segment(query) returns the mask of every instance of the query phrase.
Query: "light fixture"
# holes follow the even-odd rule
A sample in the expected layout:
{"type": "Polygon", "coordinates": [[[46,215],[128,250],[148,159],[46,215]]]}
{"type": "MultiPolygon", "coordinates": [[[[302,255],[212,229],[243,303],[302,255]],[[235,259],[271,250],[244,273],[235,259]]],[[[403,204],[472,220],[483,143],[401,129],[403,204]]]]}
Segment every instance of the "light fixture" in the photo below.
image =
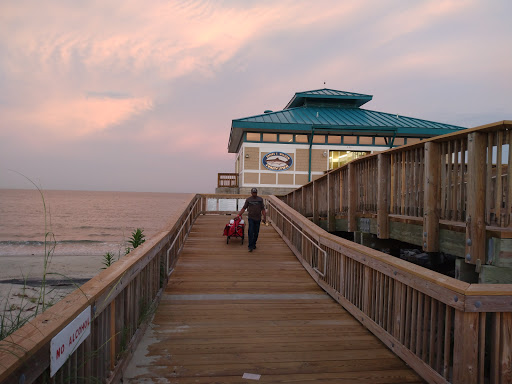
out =
{"type": "Polygon", "coordinates": [[[245,154],[245,158],[249,158],[249,154],[245,154]]]}
{"type": "Polygon", "coordinates": [[[327,151],[324,151],[323,153],[323,157],[327,157],[327,151]]]}

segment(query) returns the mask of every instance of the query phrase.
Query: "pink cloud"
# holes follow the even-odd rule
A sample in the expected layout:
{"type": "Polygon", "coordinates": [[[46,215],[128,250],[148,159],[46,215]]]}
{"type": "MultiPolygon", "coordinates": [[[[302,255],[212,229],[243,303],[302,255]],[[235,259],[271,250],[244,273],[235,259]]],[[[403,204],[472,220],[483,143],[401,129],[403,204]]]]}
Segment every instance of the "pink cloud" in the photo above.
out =
{"type": "Polygon", "coordinates": [[[444,1],[435,1],[409,2],[405,3],[402,9],[390,14],[387,10],[385,17],[381,17],[374,26],[379,32],[375,37],[374,46],[382,45],[400,37],[422,29],[444,18],[451,17],[474,7],[476,0],[448,0],[444,1]]]}
{"type": "MultiPolygon", "coordinates": [[[[230,59],[243,46],[250,40],[284,29],[300,29],[311,24],[349,20],[352,13],[358,11],[357,1],[340,4],[329,4],[329,12],[319,12],[319,3],[297,3],[293,1],[274,3],[257,3],[250,8],[243,6],[227,7],[215,6],[208,2],[195,2],[191,4],[178,4],[171,2],[151,2],[141,8],[137,1],[109,2],[115,11],[115,18],[107,11],[107,7],[92,3],[84,4],[80,12],[59,2],[47,2],[42,10],[28,3],[10,7],[5,18],[10,22],[19,22],[23,19],[28,19],[32,22],[18,25],[16,34],[10,34],[7,43],[18,58],[27,57],[37,61],[43,70],[68,69],[78,57],[89,70],[108,67],[125,70],[134,73],[154,69],[167,78],[174,78],[196,71],[207,74],[230,59]]],[[[7,31],[3,32],[0,26],[0,36],[7,38],[7,31]]]]}
{"type": "Polygon", "coordinates": [[[35,105],[29,113],[23,112],[22,108],[6,111],[1,113],[9,123],[22,126],[30,126],[33,132],[45,135],[49,134],[60,139],[69,140],[79,139],[102,131],[113,125],[118,124],[144,112],[152,109],[152,101],[147,98],[132,98],[126,99],[92,98],[82,97],[80,98],[52,98],[35,105]]]}

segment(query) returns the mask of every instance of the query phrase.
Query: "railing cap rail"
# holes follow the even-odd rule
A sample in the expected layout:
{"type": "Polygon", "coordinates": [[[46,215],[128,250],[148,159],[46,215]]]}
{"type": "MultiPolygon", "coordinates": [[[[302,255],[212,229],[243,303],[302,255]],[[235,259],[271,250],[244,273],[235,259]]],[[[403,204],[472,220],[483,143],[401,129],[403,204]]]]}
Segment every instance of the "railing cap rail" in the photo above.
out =
{"type": "Polygon", "coordinates": [[[355,251],[371,258],[382,262],[397,269],[429,282],[448,289],[463,295],[503,295],[505,296],[512,295],[512,284],[470,284],[414,264],[409,262],[350,241],[331,234],[316,225],[275,196],[268,196],[269,200],[300,222],[303,228],[307,227],[308,231],[316,237],[325,239],[351,250],[355,251]]]}

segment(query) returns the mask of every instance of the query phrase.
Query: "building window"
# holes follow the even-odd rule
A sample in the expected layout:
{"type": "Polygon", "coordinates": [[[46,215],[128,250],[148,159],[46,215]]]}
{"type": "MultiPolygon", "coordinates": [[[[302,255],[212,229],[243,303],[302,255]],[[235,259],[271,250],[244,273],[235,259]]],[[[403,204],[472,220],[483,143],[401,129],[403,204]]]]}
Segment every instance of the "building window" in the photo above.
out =
{"type": "Polygon", "coordinates": [[[373,137],[368,137],[360,136],[359,139],[359,144],[362,145],[372,145],[373,143],[373,137]]]}
{"type": "Polygon", "coordinates": [[[405,141],[405,139],[401,137],[397,137],[394,139],[393,146],[400,146],[404,145],[405,141]]]}
{"type": "Polygon", "coordinates": [[[366,155],[371,152],[365,152],[343,151],[329,151],[329,168],[330,170],[338,168],[346,164],[351,161],[366,155]]]}
{"type": "Polygon", "coordinates": [[[295,135],[295,142],[300,143],[308,143],[308,136],[306,135],[295,135]]]}
{"type": "Polygon", "coordinates": [[[261,134],[259,133],[254,133],[248,132],[247,134],[246,132],[246,137],[247,141],[258,141],[258,143],[261,139],[261,134]]]}
{"type": "Polygon", "coordinates": [[[324,144],[325,144],[325,135],[314,135],[313,138],[313,143],[324,144]]]}
{"type": "Polygon", "coordinates": [[[375,145],[388,145],[389,139],[385,137],[375,137],[375,145]]]}
{"type": "Polygon", "coordinates": [[[263,133],[263,141],[266,142],[276,142],[277,140],[277,134],[273,133],[263,133]]]}
{"type": "Polygon", "coordinates": [[[329,135],[328,138],[328,143],[331,144],[341,144],[341,136],[333,136],[329,135]]]}
{"type": "Polygon", "coordinates": [[[344,136],[343,140],[344,144],[357,144],[357,136],[344,136]]]}
{"type": "Polygon", "coordinates": [[[415,144],[421,141],[421,139],[419,138],[407,138],[406,141],[407,139],[406,143],[409,144],[415,144]]]}
{"type": "Polygon", "coordinates": [[[279,142],[286,142],[284,143],[291,142],[289,143],[293,142],[293,135],[291,134],[279,134],[279,142]]]}

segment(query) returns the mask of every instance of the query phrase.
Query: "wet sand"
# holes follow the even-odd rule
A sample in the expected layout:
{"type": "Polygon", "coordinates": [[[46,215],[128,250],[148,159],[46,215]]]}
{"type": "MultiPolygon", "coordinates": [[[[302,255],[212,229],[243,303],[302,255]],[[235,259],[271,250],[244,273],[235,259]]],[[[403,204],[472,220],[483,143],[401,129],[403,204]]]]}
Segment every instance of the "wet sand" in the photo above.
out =
{"type": "MultiPolygon", "coordinates": [[[[21,311],[24,316],[29,316],[35,312],[39,298],[42,284],[44,265],[44,259],[42,255],[18,255],[16,256],[0,256],[0,313],[3,313],[7,320],[15,318],[21,311]]],[[[65,256],[53,255],[48,266],[46,278],[47,288],[47,303],[53,303],[59,300],[101,272],[103,265],[103,256],[65,256]]]]}

